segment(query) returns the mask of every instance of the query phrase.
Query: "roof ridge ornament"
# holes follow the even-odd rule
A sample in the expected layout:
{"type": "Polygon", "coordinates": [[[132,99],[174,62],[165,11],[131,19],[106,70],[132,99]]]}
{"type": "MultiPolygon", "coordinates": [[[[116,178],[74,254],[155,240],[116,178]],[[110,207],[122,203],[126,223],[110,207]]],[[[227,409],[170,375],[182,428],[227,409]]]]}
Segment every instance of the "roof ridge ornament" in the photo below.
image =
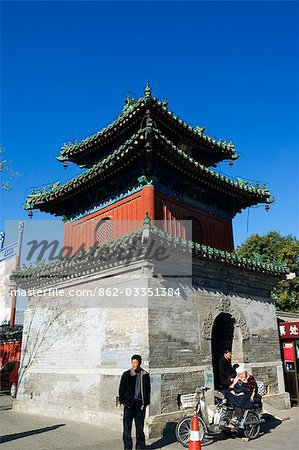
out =
{"type": "Polygon", "coordinates": [[[145,225],[150,225],[151,223],[151,219],[147,210],[143,223],[145,225]]]}
{"type": "Polygon", "coordinates": [[[151,96],[151,88],[149,82],[147,82],[144,90],[144,95],[146,98],[150,98],[151,96]]]}
{"type": "Polygon", "coordinates": [[[203,136],[205,129],[205,127],[196,126],[195,129],[197,133],[201,136],[203,136]]]}

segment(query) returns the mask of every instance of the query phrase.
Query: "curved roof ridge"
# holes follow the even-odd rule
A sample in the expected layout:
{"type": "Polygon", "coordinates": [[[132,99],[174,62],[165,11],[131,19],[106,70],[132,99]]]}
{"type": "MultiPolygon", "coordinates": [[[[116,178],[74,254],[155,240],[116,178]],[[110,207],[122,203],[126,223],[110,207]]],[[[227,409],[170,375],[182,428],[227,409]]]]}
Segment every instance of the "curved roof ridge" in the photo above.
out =
{"type": "Polygon", "coordinates": [[[161,133],[159,129],[155,128],[154,127],[154,131],[159,134],[160,138],[166,142],[171,148],[190,162],[203,171],[212,176],[229,184],[233,185],[237,188],[240,188],[249,192],[256,193],[260,195],[265,195],[269,194],[270,197],[270,191],[265,187],[261,187],[257,184],[255,185],[251,184],[245,180],[238,178],[235,180],[212,170],[199,162],[172,143],[166,136],[161,133]]]}
{"type": "Polygon", "coordinates": [[[176,120],[184,127],[193,133],[196,137],[200,137],[204,140],[217,146],[226,151],[231,152],[230,159],[238,159],[239,155],[235,152],[235,148],[232,141],[228,142],[226,140],[218,139],[218,140],[211,136],[204,133],[206,127],[201,127],[197,126],[195,127],[191,125],[186,121],[182,119],[172,111],[168,107],[168,102],[159,100],[158,98],[154,97],[152,100],[156,102],[169,116],[176,120]]]}
{"type": "Polygon", "coordinates": [[[60,161],[68,160],[67,155],[73,151],[78,150],[88,144],[92,142],[97,140],[101,135],[107,133],[118,124],[125,119],[127,115],[134,112],[135,109],[141,104],[144,99],[143,97],[139,98],[136,100],[128,97],[126,100],[125,106],[115,120],[105,127],[101,128],[99,131],[88,137],[84,138],[79,142],[74,141],[67,144],[66,143],[62,146],[60,154],[56,159],[60,161]]]}
{"type": "Polygon", "coordinates": [[[228,142],[225,140],[220,139],[216,140],[215,138],[204,133],[205,127],[193,127],[186,122],[168,108],[168,102],[164,100],[160,100],[156,97],[151,97],[151,91],[149,95],[146,89],[145,90],[144,96],[137,99],[127,97],[125,101],[125,106],[115,120],[105,127],[88,137],[84,138],[79,142],[75,141],[73,142],[65,143],[62,147],[59,155],[56,159],[61,162],[68,161],[70,157],[85,151],[88,146],[93,144],[103,136],[105,139],[106,135],[112,134],[117,127],[123,125],[126,120],[134,115],[140,106],[145,108],[151,104],[157,105],[167,116],[175,121],[186,130],[192,134],[194,138],[199,139],[215,147],[219,153],[226,153],[226,156],[234,160],[239,158],[232,141],[228,142]]]}
{"type": "Polygon", "coordinates": [[[23,206],[24,209],[33,209],[32,204],[37,202],[35,200],[43,201],[45,200],[53,194],[53,195],[59,191],[64,190],[69,187],[70,188],[76,185],[79,180],[83,180],[88,177],[99,169],[113,160],[129,146],[132,145],[137,138],[142,136],[142,134],[146,129],[142,128],[123,144],[106,157],[95,164],[89,169],[66,182],[61,185],[59,182],[54,184],[50,185],[51,190],[49,192],[45,187],[43,192],[35,192],[33,189],[32,193],[27,196],[25,203],[23,206]]]}

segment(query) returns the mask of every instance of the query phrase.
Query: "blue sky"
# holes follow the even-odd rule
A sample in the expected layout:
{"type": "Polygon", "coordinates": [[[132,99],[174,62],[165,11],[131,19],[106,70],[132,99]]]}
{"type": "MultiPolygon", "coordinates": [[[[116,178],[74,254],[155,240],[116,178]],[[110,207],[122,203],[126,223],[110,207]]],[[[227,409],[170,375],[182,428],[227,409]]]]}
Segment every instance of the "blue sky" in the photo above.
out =
{"type": "MultiPolygon", "coordinates": [[[[1,230],[5,220],[28,219],[21,207],[29,188],[59,180],[67,180],[79,171],[76,167],[70,167],[65,171],[55,158],[64,142],[85,137],[97,131],[112,121],[122,108],[126,94],[141,96],[146,82],[150,81],[154,94],[162,99],[167,99],[172,110],[193,125],[205,126],[207,133],[217,138],[232,139],[241,157],[231,169],[226,162],[220,164],[219,169],[230,176],[266,182],[277,201],[266,214],[263,207],[249,209],[249,219],[247,210],[234,219],[235,243],[239,243],[252,233],[263,233],[275,229],[284,234],[298,234],[298,125],[299,121],[298,106],[298,2],[49,2],[2,2],[1,119],[1,142],[6,150],[6,157],[20,176],[12,183],[13,191],[1,193],[1,230]]],[[[35,213],[33,220],[51,218],[48,214],[35,213]]]]}

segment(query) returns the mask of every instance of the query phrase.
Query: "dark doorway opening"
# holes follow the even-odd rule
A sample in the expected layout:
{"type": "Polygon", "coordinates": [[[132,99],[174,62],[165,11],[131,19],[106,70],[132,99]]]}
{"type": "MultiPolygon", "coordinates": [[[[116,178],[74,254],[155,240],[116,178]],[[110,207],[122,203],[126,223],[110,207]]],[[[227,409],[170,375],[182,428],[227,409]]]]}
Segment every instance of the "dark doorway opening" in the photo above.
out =
{"type": "Polygon", "coordinates": [[[231,315],[227,313],[220,313],[216,318],[213,325],[212,332],[212,359],[214,378],[214,388],[218,390],[220,386],[219,379],[219,361],[222,356],[225,349],[232,349],[233,341],[234,329],[234,325],[235,321],[231,315]]]}
{"type": "Polygon", "coordinates": [[[197,218],[189,216],[188,218],[187,216],[187,220],[191,220],[192,222],[192,241],[198,243],[202,243],[202,231],[200,222],[197,218]]]}

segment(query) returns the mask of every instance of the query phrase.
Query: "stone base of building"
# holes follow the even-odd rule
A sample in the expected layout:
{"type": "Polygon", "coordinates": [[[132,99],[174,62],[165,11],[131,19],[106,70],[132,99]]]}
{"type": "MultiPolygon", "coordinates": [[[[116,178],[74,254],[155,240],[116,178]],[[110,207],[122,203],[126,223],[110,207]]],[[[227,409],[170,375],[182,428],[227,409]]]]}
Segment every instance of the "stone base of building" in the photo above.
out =
{"type": "Polygon", "coordinates": [[[263,398],[264,402],[271,406],[273,408],[280,410],[290,409],[291,408],[290,397],[289,393],[285,392],[280,394],[267,395],[263,398]]]}
{"type": "MultiPolygon", "coordinates": [[[[53,417],[60,421],[65,421],[65,420],[92,424],[100,427],[105,426],[112,430],[116,433],[120,435],[122,434],[122,415],[123,409],[121,406],[118,413],[104,413],[104,412],[79,409],[59,408],[52,408],[48,405],[43,406],[35,402],[29,402],[19,401],[15,399],[13,402],[13,407],[14,411],[30,414],[53,417]]],[[[144,430],[145,430],[146,439],[160,438],[163,434],[163,431],[168,423],[175,423],[186,415],[186,411],[178,411],[176,412],[167,414],[163,414],[155,416],[146,417],[144,430]]],[[[133,426],[132,434],[134,437],[135,429],[133,426]]]]}
{"type": "Polygon", "coordinates": [[[54,417],[60,420],[64,420],[87,423],[95,425],[108,427],[118,433],[122,433],[122,410],[121,406],[117,412],[112,413],[100,411],[90,410],[83,408],[55,407],[50,404],[42,404],[39,402],[18,400],[14,398],[13,403],[13,410],[19,412],[50,417],[54,417]]]}
{"type": "MultiPolygon", "coordinates": [[[[26,402],[15,399],[13,401],[13,407],[14,411],[30,414],[53,417],[60,421],[65,421],[65,420],[92,424],[100,427],[105,426],[112,430],[116,433],[122,435],[122,426],[123,408],[119,407],[118,413],[106,413],[98,411],[93,411],[84,409],[54,408],[49,405],[40,405],[39,403],[30,401],[26,402]]],[[[147,439],[159,438],[163,436],[163,431],[168,424],[174,424],[188,414],[186,411],[175,411],[177,412],[146,417],[144,430],[147,439]]],[[[134,436],[135,430],[133,426],[132,435],[134,436]]],[[[190,409],[189,414],[193,414],[190,409]]]]}

